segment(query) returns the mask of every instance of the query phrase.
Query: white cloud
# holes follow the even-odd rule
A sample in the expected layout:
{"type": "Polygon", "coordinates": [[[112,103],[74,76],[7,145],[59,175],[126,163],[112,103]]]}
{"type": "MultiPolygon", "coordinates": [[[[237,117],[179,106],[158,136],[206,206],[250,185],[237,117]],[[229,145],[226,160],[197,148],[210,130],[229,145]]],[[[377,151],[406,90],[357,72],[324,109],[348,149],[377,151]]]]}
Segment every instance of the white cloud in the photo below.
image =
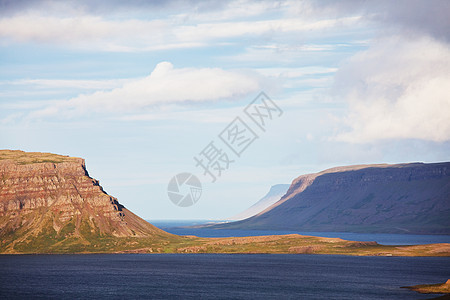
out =
{"type": "MultiPolygon", "coordinates": [[[[170,42],[169,23],[165,20],[156,20],[144,21],[135,19],[131,19],[115,21],[106,19],[98,16],[86,15],[71,17],[62,17],[46,16],[38,14],[26,14],[0,19],[0,37],[13,41],[45,43],[65,45],[109,51],[130,51],[137,47],[161,47],[166,43],[168,48],[178,47],[170,42]]],[[[196,46],[191,44],[187,46],[196,46]]]]}
{"type": "Polygon", "coordinates": [[[326,67],[320,66],[310,66],[306,67],[294,67],[288,68],[284,67],[274,68],[259,68],[255,70],[266,76],[270,76],[286,78],[296,78],[309,75],[324,75],[334,74],[337,70],[337,68],[326,67]]]}
{"type": "Polygon", "coordinates": [[[259,73],[267,77],[271,77],[279,82],[279,85],[284,89],[290,89],[303,88],[311,89],[319,87],[328,87],[332,81],[333,76],[337,69],[328,67],[316,66],[311,66],[307,67],[302,67],[298,68],[294,67],[262,68],[254,69],[259,73]]]}
{"type": "Polygon", "coordinates": [[[255,21],[230,22],[214,23],[207,23],[190,26],[182,26],[178,28],[176,34],[180,40],[193,40],[198,37],[203,40],[206,39],[227,38],[249,35],[260,35],[268,33],[279,33],[320,30],[332,28],[338,24],[344,25],[350,25],[360,20],[359,17],[344,17],[346,18],[335,19],[331,19],[308,22],[299,18],[290,18],[274,19],[255,21]]]}
{"type": "MultiPolygon", "coordinates": [[[[29,13],[0,18],[0,37],[3,41],[43,43],[105,51],[128,52],[200,47],[206,46],[233,38],[280,34],[288,34],[333,28],[339,25],[351,25],[358,21],[359,17],[353,17],[308,21],[297,18],[280,18],[244,21],[208,21],[196,20],[189,22],[178,16],[171,16],[161,19],[140,19],[136,18],[120,19],[109,19],[99,15],[85,15],[81,14],[63,17],[47,15],[43,12],[36,11],[29,13]]],[[[262,13],[262,7],[257,13],[262,13]]],[[[314,47],[311,51],[318,51],[314,47]]]]}
{"type": "Polygon", "coordinates": [[[125,83],[120,87],[107,91],[99,91],[89,94],[83,94],[69,100],[60,101],[53,105],[37,111],[30,113],[29,118],[44,118],[50,116],[60,116],[67,117],[96,112],[114,112],[119,113],[133,112],[155,106],[165,106],[179,103],[208,102],[220,100],[231,100],[257,92],[264,87],[264,78],[252,72],[236,71],[229,71],[218,68],[174,68],[170,62],[160,62],[149,76],[125,83]]]}
{"type": "Polygon", "coordinates": [[[362,20],[374,22],[385,27],[384,29],[391,34],[395,32],[405,35],[409,35],[424,34],[432,36],[436,39],[450,41],[450,32],[448,29],[450,25],[450,20],[449,16],[450,8],[450,2],[447,0],[435,0],[431,1],[421,0],[397,0],[357,1],[353,0],[325,1],[305,0],[307,1],[289,1],[285,2],[289,13],[299,15],[313,17],[327,17],[329,18],[356,15],[360,15],[362,20]]]}
{"type": "Polygon", "coordinates": [[[350,130],[339,133],[336,138],[340,140],[359,143],[388,139],[419,139],[438,142],[450,141],[450,99],[449,95],[450,79],[450,49],[449,45],[428,37],[409,39],[397,37],[389,37],[377,41],[368,50],[357,54],[352,58],[338,71],[336,79],[337,89],[341,96],[348,101],[350,112],[344,122],[350,130]]]}
{"type": "Polygon", "coordinates": [[[88,80],[66,79],[19,79],[17,80],[10,80],[0,81],[0,86],[6,87],[14,85],[29,89],[63,89],[72,88],[89,90],[94,89],[109,89],[119,86],[131,80],[129,79],[117,79],[95,80],[88,80]]]}
{"type": "MultiPolygon", "coordinates": [[[[184,21],[209,22],[213,22],[234,19],[247,19],[263,15],[266,13],[271,12],[278,11],[280,7],[280,3],[276,1],[260,1],[256,2],[254,1],[239,0],[235,1],[220,1],[217,3],[210,3],[212,9],[206,11],[197,9],[192,9],[186,13],[187,9],[184,9],[182,13],[176,15],[177,18],[184,21]]],[[[197,2],[196,4],[201,4],[201,2],[197,2]]]]}
{"type": "MultiPolygon", "coordinates": [[[[337,56],[341,50],[346,48],[350,49],[354,46],[361,46],[359,41],[344,44],[340,43],[332,44],[328,43],[320,44],[310,44],[298,40],[299,36],[292,35],[287,39],[290,39],[289,43],[251,45],[245,48],[243,52],[231,56],[223,57],[224,60],[229,60],[246,63],[250,62],[255,63],[260,63],[275,62],[279,65],[305,65],[313,63],[319,64],[317,63],[325,64],[326,62],[322,59],[317,59],[319,55],[328,56],[337,56]]],[[[354,18],[353,21],[357,22],[358,18],[354,18]]]]}

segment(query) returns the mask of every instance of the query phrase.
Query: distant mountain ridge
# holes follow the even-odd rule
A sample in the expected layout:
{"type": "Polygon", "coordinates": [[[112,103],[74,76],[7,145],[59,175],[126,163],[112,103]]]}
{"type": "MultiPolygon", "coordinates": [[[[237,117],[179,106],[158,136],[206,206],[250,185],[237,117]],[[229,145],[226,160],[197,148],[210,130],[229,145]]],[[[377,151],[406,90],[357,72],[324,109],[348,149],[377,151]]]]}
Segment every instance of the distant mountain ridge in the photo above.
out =
{"type": "Polygon", "coordinates": [[[280,200],[280,199],[287,191],[290,186],[289,184],[278,184],[272,186],[267,194],[257,202],[250,207],[244,211],[228,219],[231,220],[242,220],[253,216],[261,212],[275,203],[280,200]]]}
{"type": "Polygon", "coordinates": [[[333,238],[305,236],[294,234],[286,235],[213,238],[201,238],[193,236],[177,236],[159,229],[135,215],[102,189],[98,181],[89,176],[83,159],[47,153],[27,152],[16,150],[0,150],[0,254],[51,253],[256,253],[328,254],[398,256],[450,256],[450,244],[436,244],[395,247],[380,245],[375,242],[356,242],[333,238]]]}
{"type": "Polygon", "coordinates": [[[333,168],[318,173],[299,176],[292,183],[286,194],[277,202],[262,212],[253,217],[240,221],[216,225],[212,228],[278,230],[366,232],[425,234],[450,234],[450,162],[428,164],[418,163],[387,165],[388,164],[350,166],[333,168]]]}

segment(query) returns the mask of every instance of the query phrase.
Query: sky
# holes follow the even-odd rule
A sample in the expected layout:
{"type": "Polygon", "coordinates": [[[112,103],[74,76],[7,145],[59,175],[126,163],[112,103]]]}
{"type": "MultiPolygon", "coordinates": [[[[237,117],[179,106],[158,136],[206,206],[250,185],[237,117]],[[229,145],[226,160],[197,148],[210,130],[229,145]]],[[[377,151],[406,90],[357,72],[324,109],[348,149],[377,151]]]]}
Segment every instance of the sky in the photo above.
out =
{"type": "Polygon", "coordinates": [[[265,195],[273,184],[290,183],[298,176],[342,165],[384,163],[437,162],[450,161],[450,1],[441,0],[357,1],[137,1],[10,1],[0,0],[0,149],[16,149],[35,152],[48,152],[84,158],[90,175],[99,180],[105,190],[138,215],[149,220],[174,219],[225,219],[243,211],[265,195]],[[170,180],[179,173],[190,173],[198,178],[202,186],[201,198],[193,205],[181,208],[170,201],[167,191],[170,180]],[[193,158],[207,162],[215,150],[217,167],[203,168],[193,158]],[[243,151],[232,152],[233,145],[239,145],[243,151]],[[261,91],[270,100],[261,100],[261,91]],[[257,126],[263,119],[264,127],[257,126]]]}

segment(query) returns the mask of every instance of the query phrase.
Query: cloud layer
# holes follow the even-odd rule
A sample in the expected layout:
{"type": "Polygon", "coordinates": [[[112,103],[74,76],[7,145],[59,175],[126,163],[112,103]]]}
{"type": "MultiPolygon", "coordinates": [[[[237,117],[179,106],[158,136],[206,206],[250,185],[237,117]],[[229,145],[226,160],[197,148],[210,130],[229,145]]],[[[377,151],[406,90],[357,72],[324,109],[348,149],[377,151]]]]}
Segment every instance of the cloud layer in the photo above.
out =
{"type": "Polygon", "coordinates": [[[345,121],[349,130],[341,133],[337,136],[338,140],[361,143],[387,139],[420,139],[441,142],[450,140],[450,99],[448,95],[450,83],[450,48],[448,44],[440,42],[430,37],[424,37],[417,39],[410,39],[399,37],[381,38],[366,51],[359,53],[352,58],[338,71],[336,81],[338,93],[349,103],[350,111],[345,121]]]}
{"type": "Polygon", "coordinates": [[[229,71],[218,68],[175,68],[170,62],[161,62],[154,69],[150,75],[144,78],[128,82],[122,86],[108,91],[99,91],[89,94],[83,94],[69,100],[59,101],[53,105],[31,113],[28,117],[37,118],[43,118],[51,116],[69,117],[96,112],[112,112],[119,113],[134,112],[151,107],[184,103],[207,102],[222,100],[232,100],[258,91],[262,88],[264,79],[255,73],[240,71],[229,71]]]}
{"type": "MultiPolygon", "coordinates": [[[[429,35],[435,38],[450,41],[450,20],[449,16],[450,12],[450,2],[446,0],[399,0],[393,1],[389,0],[363,1],[348,0],[334,1],[311,0],[306,2],[310,15],[322,15],[341,17],[346,15],[357,14],[367,21],[375,22],[383,27],[384,32],[396,31],[404,35],[411,35],[422,34],[429,35]]],[[[303,9],[305,6],[305,2],[300,2],[303,9]]]]}
{"type": "Polygon", "coordinates": [[[0,14],[0,41],[7,43],[30,43],[56,45],[69,48],[76,48],[97,51],[129,52],[202,47],[234,42],[238,38],[286,36],[296,39],[296,35],[316,31],[327,30],[345,25],[353,24],[360,19],[356,16],[348,16],[325,18],[308,18],[308,10],[300,11],[296,14],[290,14],[291,9],[298,6],[295,1],[281,1],[277,2],[265,1],[258,2],[237,0],[239,1],[216,1],[184,3],[183,1],[153,2],[133,1],[125,5],[117,1],[70,1],[66,2],[50,1],[24,1],[0,3],[0,7],[9,13],[0,14]],[[132,18],[123,18],[130,11],[134,12],[132,18]]]}
{"type": "MultiPolygon", "coordinates": [[[[450,1],[443,0],[317,1],[209,1],[205,2],[161,1],[130,1],[125,5],[120,1],[0,1],[0,42],[7,44],[42,44],[102,52],[128,52],[191,48],[227,45],[225,55],[212,62],[217,65],[224,61],[253,68],[255,73],[217,68],[188,68],[178,69],[168,62],[159,63],[149,76],[116,84],[115,88],[108,83],[92,93],[85,93],[95,88],[88,82],[59,81],[59,84],[89,86],[79,90],[80,95],[68,100],[69,96],[27,116],[34,118],[45,118],[51,116],[71,117],[96,112],[116,113],[141,111],[150,107],[192,102],[205,102],[238,98],[268,87],[268,76],[284,81],[283,90],[329,87],[331,77],[302,77],[293,68],[313,64],[335,69],[334,55],[329,57],[333,65],[318,53],[349,53],[356,48],[362,31],[364,39],[370,39],[370,48],[341,63],[335,79],[334,96],[348,103],[348,113],[344,121],[338,124],[337,140],[366,143],[387,139],[419,139],[440,142],[450,140],[448,87],[449,82],[450,1]],[[277,75],[272,74],[285,65],[292,68],[277,75]],[[268,68],[267,75],[257,75],[256,69],[268,68]],[[308,41],[308,36],[314,36],[314,40],[308,41]]],[[[31,80],[34,84],[47,85],[57,82],[53,79],[36,81],[31,80]]]]}

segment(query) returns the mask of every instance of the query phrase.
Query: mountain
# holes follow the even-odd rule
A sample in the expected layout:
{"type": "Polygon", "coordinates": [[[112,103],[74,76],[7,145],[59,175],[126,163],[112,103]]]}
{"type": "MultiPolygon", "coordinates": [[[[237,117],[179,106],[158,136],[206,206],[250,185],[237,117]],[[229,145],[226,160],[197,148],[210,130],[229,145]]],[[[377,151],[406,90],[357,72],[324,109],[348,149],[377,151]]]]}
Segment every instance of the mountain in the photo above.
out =
{"type": "Polygon", "coordinates": [[[296,235],[262,236],[255,237],[205,238],[172,235],[155,227],[129,211],[114,198],[106,193],[95,179],[89,176],[83,159],[47,153],[37,153],[7,150],[0,150],[0,254],[12,253],[16,254],[31,253],[257,253],[301,253],[363,255],[436,256],[450,256],[450,244],[439,244],[408,246],[386,246],[371,242],[355,242],[338,239],[296,235]]]}
{"type": "Polygon", "coordinates": [[[20,151],[0,150],[0,252],[7,252],[26,251],[30,249],[40,249],[45,252],[54,249],[80,249],[100,247],[103,241],[106,245],[115,238],[126,237],[168,238],[172,235],[161,230],[135,215],[118,202],[116,198],[109,195],[103,190],[98,181],[89,176],[83,159],[45,153],[28,153],[20,151]]]}
{"type": "Polygon", "coordinates": [[[280,199],[287,191],[290,185],[288,184],[279,184],[272,186],[267,194],[257,202],[250,207],[244,211],[230,218],[230,220],[242,220],[248,218],[257,214],[261,212],[273,204],[280,200],[280,199]]]}
{"type": "Polygon", "coordinates": [[[277,202],[256,216],[240,221],[216,225],[212,228],[243,229],[316,231],[401,233],[418,234],[450,234],[450,162],[428,164],[422,163],[399,164],[363,165],[332,168],[318,173],[303,175],[295,179],[284,196],[277,202]]]}

